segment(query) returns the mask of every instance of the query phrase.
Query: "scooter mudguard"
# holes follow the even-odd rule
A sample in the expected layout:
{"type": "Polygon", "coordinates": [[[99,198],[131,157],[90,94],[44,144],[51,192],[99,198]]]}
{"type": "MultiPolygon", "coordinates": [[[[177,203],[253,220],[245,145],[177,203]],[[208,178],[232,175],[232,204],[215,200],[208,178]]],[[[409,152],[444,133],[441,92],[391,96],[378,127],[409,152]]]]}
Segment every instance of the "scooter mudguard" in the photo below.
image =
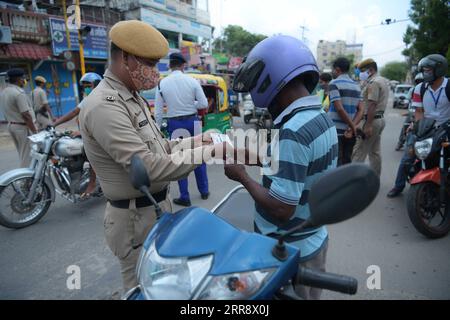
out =
{"type": "Polygon", "coordinates": [[[441,176],[440,169],[438,167],[428,170],[424,170],[420,171],[417,175],[416,174],[409,184],[414,185],[426,182],[432,182],[438,185],[442,184],[441,183],[441,176]]]}

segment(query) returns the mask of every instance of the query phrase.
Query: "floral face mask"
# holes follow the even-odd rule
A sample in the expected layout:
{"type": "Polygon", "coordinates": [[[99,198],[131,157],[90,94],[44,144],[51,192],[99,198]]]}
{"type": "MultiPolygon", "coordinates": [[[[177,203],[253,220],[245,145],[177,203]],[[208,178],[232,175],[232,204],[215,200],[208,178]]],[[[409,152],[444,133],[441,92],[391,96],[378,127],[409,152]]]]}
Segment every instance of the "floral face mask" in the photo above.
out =
{"type": "Polygon", "coordinates": [[[129,55],[136,61],[137,67],[133,72],[127,67],[132,81],[137,91],[145,90],[149,90],[155,88],[159,82],[160,74],[156,66],[152,67],[138,61],[134,55],[129,55]]]}

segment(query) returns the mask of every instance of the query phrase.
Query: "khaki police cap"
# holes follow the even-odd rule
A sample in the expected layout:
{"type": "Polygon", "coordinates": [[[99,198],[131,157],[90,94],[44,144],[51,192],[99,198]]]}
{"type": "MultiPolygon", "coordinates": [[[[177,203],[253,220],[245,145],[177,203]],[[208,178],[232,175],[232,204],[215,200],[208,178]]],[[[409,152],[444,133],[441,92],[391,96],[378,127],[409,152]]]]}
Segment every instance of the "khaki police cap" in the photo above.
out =
{"type": "Polygon", "coordinates": [[[109,35],[112,42],[122,50],[128,53],[139,57],[157,60],[167,55],[169,51],[169,46],[167,41],[159,31],[150,25],[138,20],[129,20],[127,21],[122,21],[115,24],[111,29],[109,35]]]}
{"type": "Polygon", "coordinates": [[[45,83],[47,82],[45,78],[41,76],[37,76],[33,79],[38,82],[45,83]]]}
{"type": "Polygon", "coordinates": [[[363,61],[359,63],[358,68],[358,69],[363,70],[364,70],[370,65],[375,63],[375,61],[373,59],[369,58],[370,59],[363,60],[363,61]]]}

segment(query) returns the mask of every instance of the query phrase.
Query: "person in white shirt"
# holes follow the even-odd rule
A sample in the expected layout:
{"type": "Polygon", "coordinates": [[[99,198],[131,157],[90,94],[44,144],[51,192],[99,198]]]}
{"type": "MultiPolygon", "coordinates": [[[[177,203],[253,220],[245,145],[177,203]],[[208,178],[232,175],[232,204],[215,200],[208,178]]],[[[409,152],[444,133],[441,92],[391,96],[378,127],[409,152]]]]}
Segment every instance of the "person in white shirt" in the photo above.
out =
{"type": "MultiPolygon", "coordinates": [[[[423,74],[424,83],[420,84],[415,87],[412,99],[412,106],[415,110],[415,121],[417,122],[422,119],[428,119],[435,120],[435,126],[440,126],[450,120],[450,88],[449,79],[445,77],[448,69],[448,62],[446,58],[439,54],[432,54],[422,59],[419,63],[419,69],[423,74]]],[[[406,186],[407,177],[407,173],[415,161],[415,156],[409,154],[407,149],[400,163],[398,170],[394,188],[387,195],[388,198],[394,198],[400,196],[406,186]]]]}
{"type": "MultiPolygon", "coordinates": [[[[208,102],[204,92],[199,82],[193,78],[183,73],[187,60],[179,53],[174,53],[170,55],[170,68],[172,72],[169,76],[161,80],[157,88],[155,104],[155,119],[158,126],[161,127],[163,116],[163,106],[167,106],[168,130],[169,134],[172,139],[176,139],[181,137],[185,138],[188,131],[191,137],[202,133],[202,125],[197,114],[199,110],[208,108],[208,102]]],[[[195,171],[197,186],[203,200],[209,199],[209,191],[206,164],[202,164],[195,171]]],[[[173,202],[178,205],[189,207],[191,204],[188,188],[188,179],[178,181],[180,192],[180,198],[174,200],[173,202]]]]}

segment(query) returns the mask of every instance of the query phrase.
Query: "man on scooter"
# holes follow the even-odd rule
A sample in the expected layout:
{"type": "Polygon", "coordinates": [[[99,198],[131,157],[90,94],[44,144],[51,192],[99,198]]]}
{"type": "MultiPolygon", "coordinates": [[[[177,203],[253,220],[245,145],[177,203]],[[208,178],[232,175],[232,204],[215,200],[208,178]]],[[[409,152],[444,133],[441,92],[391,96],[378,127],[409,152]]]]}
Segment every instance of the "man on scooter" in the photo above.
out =
{"type": "MultiPolygon", "coordinates": [[[[242,184],[254,199],[256,210],[254,225],[256,232],[275,238],[308,218],[310,214],[308,203],[308,195],[312,184],[326,172],[336,167],[338,154],[338,141],[336,129],[332,121],[322,109],[320,97],[311,95],[319,80],[319,71],[312,53],[301,41],[289,36],[274,36],[261,42],[255,47],[237,72],[234,84],[234,91],[249,92],[256,107],[268,109],[274,121],[275,128],[279,129],[278,139],[274,138],[268,152],[273,163],[279,164],[279,169],[276,173],[265,166],[262,184],[255,181],[248,175],[244,166],[235,164],[224,166],[227,177],[242,184]]],[[[328,234],[325,226],[292,235],[288,241],[292,245],[299,247],[301,254],[300,260],[302,266],[324,271],[328,244],[328,234]]],[[[296,293],[305,299],[320,299],[321,289],[300,286],[296,288],[296,293]]]]}
{"type": "MultiPolygon", "coordinates": [[[[448,69],[448,62],[444,56],[437,54],[432,54],[422,59],[419,63],[419,70],[423,73],[424,83],[420,84],[415,87],[412,101],[412,105],[415,109],[415,120],[416,122],[424,118],[431,119],[436,121],[436,126],[440,126],[450,120],[450,86],[449,79],[445,77],[448,69]]],[[[400,163],[394,188],[388,193],[387,197],[392,198],[398,197],[403,191],[406,185],[407,175],[408,170],[414,163],[415,159],[415,155],[410,154],[407,147],[405,153],[400,163]]]]}

